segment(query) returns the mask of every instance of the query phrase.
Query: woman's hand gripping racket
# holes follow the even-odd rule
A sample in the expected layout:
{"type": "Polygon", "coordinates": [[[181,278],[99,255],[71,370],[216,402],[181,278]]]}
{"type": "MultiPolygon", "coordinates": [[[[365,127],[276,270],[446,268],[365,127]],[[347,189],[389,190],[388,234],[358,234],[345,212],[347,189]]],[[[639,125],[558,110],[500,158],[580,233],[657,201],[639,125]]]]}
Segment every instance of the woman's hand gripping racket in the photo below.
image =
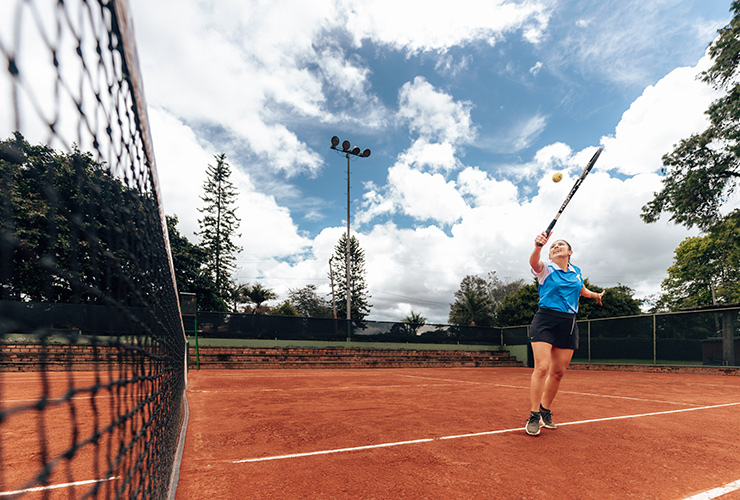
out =
{"type": "MultiPolygon", "coordinates": [[[[550,234],[560,216],[581,184],[592,168],[603,150],[603,148],[599,147],[575,183],[559,210],[545,232],[545,236],[549,237],[550,234]]],[[[536,246],[542,246],[539,242],[536,246]]]]}

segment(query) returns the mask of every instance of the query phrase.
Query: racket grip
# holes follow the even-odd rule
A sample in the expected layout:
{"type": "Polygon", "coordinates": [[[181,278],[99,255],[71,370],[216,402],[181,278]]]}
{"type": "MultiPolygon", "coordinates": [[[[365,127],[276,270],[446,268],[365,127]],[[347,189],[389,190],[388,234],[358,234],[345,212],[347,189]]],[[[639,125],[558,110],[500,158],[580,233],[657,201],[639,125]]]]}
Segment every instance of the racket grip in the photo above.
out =
{"type": "MultiPolygon", "coordinates": [[[[557,218],[552,221],[545,232],[546,236],[550,237],[549,236],[553,228],[557,221],[557,218]]],[[[541,247],[544,245],[537,243],[536,242],[536,246],[541,247]]]]}

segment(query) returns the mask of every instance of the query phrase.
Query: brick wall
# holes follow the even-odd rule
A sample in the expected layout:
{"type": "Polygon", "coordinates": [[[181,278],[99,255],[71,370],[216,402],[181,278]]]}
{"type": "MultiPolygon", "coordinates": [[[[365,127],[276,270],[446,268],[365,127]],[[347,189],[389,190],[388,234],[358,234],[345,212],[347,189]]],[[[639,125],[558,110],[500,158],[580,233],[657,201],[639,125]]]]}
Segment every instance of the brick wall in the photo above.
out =
{"type": "MultiPolygon", "coordinates": [[[[421,350],[349,348],[253,348],[231,347],[199,347],[200,368],[211,369],[296,368],[381,368],[404,367],[470,367],[523,366],[506,351],[421,350]]],[[[192,370],[196,362],[194,346],[190,346],[190,365],[192,370]]]]}
{"type": "Polygon", "coordinates": [[[40,371],[42,365],[46,371],[89,371],[100,369],[101,363],[106,365],[119,366],[132,363],[133,359],[128,356],[120,348],[104,346],[53,344],[0,344],[0,372],[40,371]]]}

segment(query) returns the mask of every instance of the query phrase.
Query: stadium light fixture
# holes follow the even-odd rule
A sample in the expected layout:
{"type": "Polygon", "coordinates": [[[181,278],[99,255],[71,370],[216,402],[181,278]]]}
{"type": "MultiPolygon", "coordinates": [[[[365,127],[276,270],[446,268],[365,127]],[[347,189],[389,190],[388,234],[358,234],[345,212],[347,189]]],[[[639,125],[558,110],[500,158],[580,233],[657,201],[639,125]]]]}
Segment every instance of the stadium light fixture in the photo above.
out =
{"type": "Polygon", "coordinates": [[[346,276],[346,316],[347,322],[348,340],[350,339],[351,327],[351,300],[350,277],[350,159],[351,155],[363,158],[369,157],[371,153],[370,149],[361,150],[361,148],[357,146],[352,147],[350,141],[346,140],[341,143],[341,151],[338,147],[340,140],[336,135],[331,138],[331,149],[345,153],[347,160],[347,214],[346,245],[345,254],[346,276]]]}

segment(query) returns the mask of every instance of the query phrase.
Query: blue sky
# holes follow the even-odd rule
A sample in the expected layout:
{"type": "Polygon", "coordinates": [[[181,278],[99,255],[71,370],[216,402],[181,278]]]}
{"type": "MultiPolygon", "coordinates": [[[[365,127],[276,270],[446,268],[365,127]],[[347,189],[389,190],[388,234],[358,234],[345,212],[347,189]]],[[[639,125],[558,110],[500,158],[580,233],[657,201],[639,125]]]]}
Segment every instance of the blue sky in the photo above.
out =
{"type": "Polygon", "coordinates": [[[346,224],[346,158],[328,148],[333,134],[372,151],[370,158],[351,161],[351,225],[365,252],[373,320],[399,320],[414,310],[433,322],[444,322],[463,276],[495,271],[501,279],[531,279],[527,263],[535,235],[544,230],[595,148],[603,145],[605,152],[556,227],[555,237],[568,239],[574,247],[574,258],[591,282],[600,286],[629,285],[640,298],[658,292],[679,241],[698,232],[663,221],[648,226],[639,220],[640,209],[660,187],[660,158],[678,141],[706,127],[704,111],[716,94],[695,76],[709,64],[705,49],[730,18],[729,0],[584,2],[567,0],[497,1],[310,0],[254,1],[130,0],[166,213],[179,215],[181,232],[194,241],[205,168],[216,153],[226,153],[239,189],[240,245],[236,278],[240,283],[259,282],[285,297],[288,289],[313,284],[328,294],[328,259],[346,224]],[[558,185],[549,180],[557,170],[566,176],[558,185]]]}

